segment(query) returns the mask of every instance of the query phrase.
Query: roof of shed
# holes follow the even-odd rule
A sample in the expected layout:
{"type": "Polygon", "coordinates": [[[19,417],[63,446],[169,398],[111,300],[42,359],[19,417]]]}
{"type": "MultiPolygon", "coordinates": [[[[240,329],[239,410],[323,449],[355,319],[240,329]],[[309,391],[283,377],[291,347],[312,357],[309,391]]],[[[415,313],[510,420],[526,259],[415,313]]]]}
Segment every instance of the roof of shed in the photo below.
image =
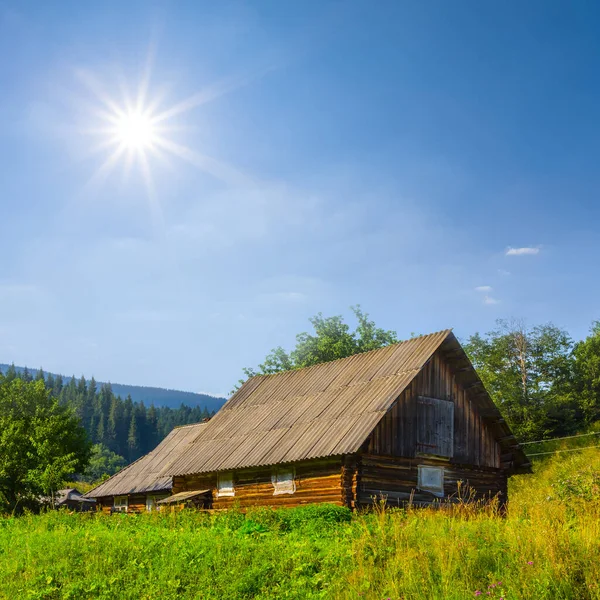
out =
{"type": "MultiPolygon", "coordinates": [[[[172,465],[169,471],[173,476],[238,469],[355,453],[398,397],[442,344],[470,363],[451,330],[445,330],[372,351],[302,369],[271,375],[256,376],[245,382],[172,465]]],[[[485,408],[500,413],[484,390],[482,394],[485,408]]],[[[511,432],[505,426],[499,437],[511,432]]],[[[473,380],[480,381],[472,366],[473,380]]],[[[522,463],[527,461],[522,454],[522,463]]]]}
{"type": "Polygon", "coordinates": [[[174,428],[164,440],[153,450],[132,463],[95,488],[85,494],[85,497],[91,498],[152,492],[172,489],[172,478],[169,468],[182,454],[188,447],[191,441],[196,438],[207,423],[198,423],[174,428]]]}

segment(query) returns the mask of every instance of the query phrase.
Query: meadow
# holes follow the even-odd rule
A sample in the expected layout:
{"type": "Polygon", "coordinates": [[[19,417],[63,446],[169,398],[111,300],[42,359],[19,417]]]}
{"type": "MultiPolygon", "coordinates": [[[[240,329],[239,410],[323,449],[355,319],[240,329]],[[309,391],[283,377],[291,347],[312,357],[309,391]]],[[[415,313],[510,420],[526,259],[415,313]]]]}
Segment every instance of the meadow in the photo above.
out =
{"type": "Polygon", "coordinates": [[[0,599],[40,599],[95,598],[110,599],[335,598],[378,599],[462,599],[476,597],[502,599],[600,599],[600,450],[560,454],[537,464],[534,475],[511,478],[509,513],[502,517],[494,504],[482,508],[467,504],[437,509],[376,510],[358,515],[335,506],[310,506],[289,510],[262,510],[208,514],[186,511],[174,514],[115,515],[111,517],[61,512],[0,518],[0,599]]]}

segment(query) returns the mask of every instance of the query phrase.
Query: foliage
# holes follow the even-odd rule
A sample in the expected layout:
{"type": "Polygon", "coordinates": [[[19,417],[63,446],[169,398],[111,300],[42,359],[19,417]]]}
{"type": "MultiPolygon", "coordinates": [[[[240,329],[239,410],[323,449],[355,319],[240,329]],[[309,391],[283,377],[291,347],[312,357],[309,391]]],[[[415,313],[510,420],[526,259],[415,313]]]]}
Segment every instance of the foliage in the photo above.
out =
{"type": "Polygon", "coordinates": [[[479,596],[512,599],[523,598],[600,599],[600,500],[584,501],[574,496],[565,501],[552,494],[552,484],[563,471],[577,472],[589,465],[600,471],[600,453],[588,450],[566,460],[560,455],[547,462],[535,464],[535,475],[512,478],[508,516],[499,516],[493,505],[481,510],[466,504],[445,510],[433,509],[381,510],[360,514],[327,505],[278,510],[258,509],[243,513],[234,511],[210,514],[193,512],[109,516],[58,511],[42,515],[0,519],[0,598],[164,599],[169,600],[237,598],[326,598],[379,600],[387,598],[440,598],[458,600],[479,596]]]}
{"type": "Polygon", "coordinates": [[[306,367],[347,357],[359,353],[376,349],[399,341],[395,332],[379,328],[359,306],[350,307],[357,320],[357,326],[353,332],[342,316],[324,317],[321,312],[309,319],[315,333],[302,332],[296,336],[296,346],[289,354],[281,347],[275,348],[257,368],[259,369],[245,368],[244,373],[248,378],[260,374],[270,374],[288,370],[306,367]]]}
{"type": "Polygon", "coordinates": [[[102,444],[95,444],[92,449],[91,457],[87,468],[81,477],[81,480],[90,483],[95,482],[105,477],[113,475],[126,465],[127,461],[123,457],[118,455],[102,444]]]}
{"type": "Polygon", "coordinates": [[[52,397],[42,381],[26,381],[22,379],[3,380],[0,375],[0,511],[13,511],[35,506],[40,496],[49,495],[58,490],[69,476],[84,469],[90,457],[90,447],[83,429],[70,409],[60,405],[57,399],[52,397]]]}
{"type": "Polygon", "coordinates": [[[464,346],[488,391],[519,439],[532,440],[572,433],[583,425],[578,409],[576,397],[573,393],[573,372],[575,364],[572,352],[573,342],[567,333],[551,324],[528,328],[521,322],[499,320],[496,329],[483,336],[477,333],[468,338],[464,346]]]}
{"type": "MultiPolygon", "coordinates": [[[[152,450],[174,427],[201,421],[212,416],[206,407],[191,407],[182,405],[176,410],[166,407],[147,406],[142,402],[133,402],[129,396],[124,400],[114,393],[110,384],[104,384],[99,387],[94,378],[89,381],[82,377],[78,380],[73,377],[65,383],[62,377],[44,373],[42,369],[36,371],[36,380],[44,383],[51,394],[59,403],[72,409],[87,433],[88,437],[93,444],[100,444],[129,463],[152,450]]],[[[27,369],[20,372],[12,364],[6,371],[5,379],[10,381],[25,378],[31,380],[31,375],[27,369]]]]}
{"type": "Polygon", "coordinates": [[[600,420],[600,321],[595,321],[592,326],[589,336],[584,340],[577,343],[574,348],[575,366],[575,392],[579,400],[585,423],[588,424],[600,420]]]}

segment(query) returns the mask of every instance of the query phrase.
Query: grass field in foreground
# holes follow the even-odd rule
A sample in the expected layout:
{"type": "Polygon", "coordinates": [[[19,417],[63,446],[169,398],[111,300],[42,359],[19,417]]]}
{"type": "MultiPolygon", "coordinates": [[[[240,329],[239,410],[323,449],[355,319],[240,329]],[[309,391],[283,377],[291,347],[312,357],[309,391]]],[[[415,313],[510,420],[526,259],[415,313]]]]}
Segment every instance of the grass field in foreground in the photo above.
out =
{"type": "Polygon", "coordinates": [[[290,510],[264,510],[208,514],[194,513],[107,516],[58,512],[35,516],[0,518],[0,599],[175,599],[272,598],[463,599],[473,597],[515,599],[600,599],[600,454],[599,450],[560,455],[538,466],[535,474],[512,479],[508,517],[499,517],[492,507],[480,511],[468,506],[445,510],[383,510],[357,515],[333,506],[316,506],[290,510]]]}

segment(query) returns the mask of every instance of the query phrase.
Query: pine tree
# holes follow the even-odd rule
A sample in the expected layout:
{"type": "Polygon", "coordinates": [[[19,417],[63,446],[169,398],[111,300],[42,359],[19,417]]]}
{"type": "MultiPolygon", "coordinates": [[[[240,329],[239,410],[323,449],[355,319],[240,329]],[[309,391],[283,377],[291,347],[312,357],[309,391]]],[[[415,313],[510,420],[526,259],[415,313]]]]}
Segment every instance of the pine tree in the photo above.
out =
{"type": "Polygon", "coordinates": [[[48,373],[46,377],[46,386],[50,391],[53,396],[56,396],[56,382],[54,377],[52,373],[48,373]]]}
{"type": "Polygon", "coordinates": [[[129,430],[127,441],[128,450],[129,454],[129,459],[131,462],[136,459],[139,455],[139,437],[136,414],[134,410],[132,413],[129,430]]]}
{"type": "Polygon", "coordinates": [[[12,363],[8,368],[5,375],[5,380],[8,382],[12,381],[17,378],[17,372],[14,363],[12,363]]]}
{"type": "Polygon", "coordinates": [[[35,378],[36,381],[44,381],[45,383],[45,375],[43,370],[42,367],[40,367],[37,372],[35,378]]]}
{"type": "Polygon", "coordinates": [[[28,382],[34,381],[33,380],[33,378],[30,372],[27,367],[26,365],[20,377],[23,381],[28,382]]]}

